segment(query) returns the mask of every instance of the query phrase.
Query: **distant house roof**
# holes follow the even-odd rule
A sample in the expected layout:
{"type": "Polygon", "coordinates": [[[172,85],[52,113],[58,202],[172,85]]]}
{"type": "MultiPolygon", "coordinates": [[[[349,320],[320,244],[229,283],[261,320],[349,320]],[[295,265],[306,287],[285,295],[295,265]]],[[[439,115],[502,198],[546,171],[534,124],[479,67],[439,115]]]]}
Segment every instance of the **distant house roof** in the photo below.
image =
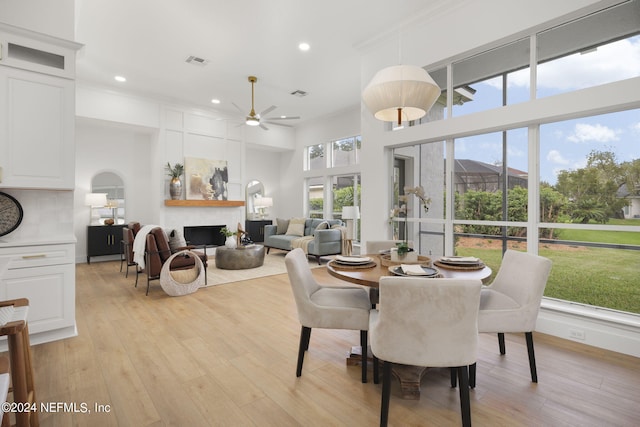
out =
{"type": "MultiPolygon", "coordinates": [[[[470,159],[456,159],[454,165],[454,170],[455,180],[457,185],[462,185],[466,188],[458,188],[458,191],[463,191],[470,188],[486,191],[495,191],[502,188],[502,181],[503,169],[502,165],[494,165],[470,159]]],[[[507,167],[509,189],[516,186],[527,187],[528,173],[517,169],[507,167]]]]}

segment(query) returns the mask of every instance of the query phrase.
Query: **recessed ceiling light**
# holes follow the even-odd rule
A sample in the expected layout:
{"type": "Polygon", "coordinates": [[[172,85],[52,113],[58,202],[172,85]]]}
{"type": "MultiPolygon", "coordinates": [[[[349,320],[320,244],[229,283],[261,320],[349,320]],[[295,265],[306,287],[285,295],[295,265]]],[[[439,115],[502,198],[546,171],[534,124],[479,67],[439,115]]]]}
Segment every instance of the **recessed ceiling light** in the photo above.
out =
{"type": "Polygon", "coordinates": [[[215,98],[210,101],[214,104],[220,104],[221,101],[219,99],[215,99],[215,98]]]}
{"type": "Polygon", "coordinates": [[[310,45],[308,43],[304,42],[303,42],[298,45],[300,46],[298,46],[301,51],[308,51],[310,49],[310,45]]]}
{"type": "Polygon", "coordinates": [[[122,76],[115,76],[114,79],[119,82],[126,82],[126,78],[122,76]]]}

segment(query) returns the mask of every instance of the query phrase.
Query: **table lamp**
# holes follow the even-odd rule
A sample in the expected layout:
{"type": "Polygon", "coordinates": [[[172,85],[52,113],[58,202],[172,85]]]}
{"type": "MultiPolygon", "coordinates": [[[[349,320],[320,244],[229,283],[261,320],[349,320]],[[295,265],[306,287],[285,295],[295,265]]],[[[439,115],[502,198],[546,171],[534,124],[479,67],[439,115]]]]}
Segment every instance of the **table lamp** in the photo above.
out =
{"type": "Polygon", "coordinates": [[[273,206],[273,201],[271,197],[260,197],[262,198],[257,198],[255,201],[255,207],[259,209],[261,219],[265,219],[265,209],[273,206]]]}
{"type": "Polygon", "coordinates": [[[355,236],[354,231],[355,233],[354,221],[360,218],[360,212],[358,206],[344,206],[342,209],[342,220],[344,220],[347,226],[347,235],[351,240],[355,240],[355,236]]]}
{"type": "Polygon", "coordinates": [[[99,220],[100,216],[99,213],[94,211],[94,208],[99,207],[104,207],[107,203],[107,193],[89,193],[85,195],[85,206],[90,206],[90,225],[99,225],[99,220]]]}

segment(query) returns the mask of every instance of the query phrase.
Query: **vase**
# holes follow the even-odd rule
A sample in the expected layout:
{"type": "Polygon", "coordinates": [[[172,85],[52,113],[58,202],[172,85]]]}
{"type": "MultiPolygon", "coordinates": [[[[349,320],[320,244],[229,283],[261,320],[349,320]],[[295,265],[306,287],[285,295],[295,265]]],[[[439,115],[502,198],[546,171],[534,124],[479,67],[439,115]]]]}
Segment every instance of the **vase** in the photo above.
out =
{"type": "Polygon", "coordinates": [[[235,249],[237,246],[237,242],[235,236],[228,236],[225,241],[225,246],[230,249],[235,249]]]}
{"type": "Polygon", "coordinates": [[[171,179],[169,188],[171,199],[176,200],[180,199],[181,198],[182,190],[182,184],[180,179],[179,177],[177,178],[173,178],[171,179]]]}

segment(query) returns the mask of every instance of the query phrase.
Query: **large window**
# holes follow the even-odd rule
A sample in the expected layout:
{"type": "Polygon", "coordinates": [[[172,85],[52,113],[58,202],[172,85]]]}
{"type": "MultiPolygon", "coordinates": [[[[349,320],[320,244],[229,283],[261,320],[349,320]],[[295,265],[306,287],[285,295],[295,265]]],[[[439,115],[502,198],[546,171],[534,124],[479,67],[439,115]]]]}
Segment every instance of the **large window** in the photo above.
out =
{"type": "MultiPolygon", "coordinates": [[[[341,218],[343,206],[360,206],[360,188],[361,182],[359,164],[361,141],[361,136],[353,136],[325,143],[308,146],[305,150],[305,160],[307,200],[306,212],[308,216],[316,218],[341,218]],[[330,153],[328,162],[324,153],[330,153]]],[[[359,241],[359,221],[355,221],[355,231],[359,241]]]]}
{"type": "Polygon", "coordinates": [[[537,37],[538,55],[537,78],[537,94],[538,98],[595,86],[640,76],[640,7],[637,1],[625,3],[542,32],[537,37]]]}
{"type": "MultiPolygon", "coordinates": [[[[481,53],[437,67],[432,74],[438,83],[454,91],[445,108],[460,118],[464,134],[447,136],[446,143],[432,142],[394,149],[394,160],[405,168],[396,167],[394,182],[399,183],[402,177],[410,187],[418,183],[431,191],[432,200],[439,200],[443,210],[432,209],[426,216],[414,205],[407,205],[407,217],[394,218],[396,232],[406,220],[408,238],[420,238],[420,252],[425,253],[425,242],[438,242],[438,231],[454,236],[442,246],[426,243],[438,255],[452,248],[456,254],[480,257],[497,273],[505,249],[536,252],[551,259],[554,264],[545,292],[546,298],[571,302],[606,310],[640,314],[640,138],[640,111],[634,103],[581,106],[581,93],[571,93],[640,76],[640,1],[631,1],[481,53]],[[502,106],[500,117],[490,115],[499,126],[485,126],[473,114],[495,110],[502,106]],[[537,105],[556,106],[558,118],[534,109],[537,105]],[[446,82],[447,69],[451,72],[453,82],[446,82]],[[424,152],[429,152],[430,163],[425,164],[424,152]],[[510,106],[519,103],[530,103],[522,108],[510,106]],[[540,114],[541,120],[522,112],[540,114]],[[434,167],[437,161],[445,170],[434,167]]],[[[397,184],[393,193],[403,194],[397,184]]]]}

